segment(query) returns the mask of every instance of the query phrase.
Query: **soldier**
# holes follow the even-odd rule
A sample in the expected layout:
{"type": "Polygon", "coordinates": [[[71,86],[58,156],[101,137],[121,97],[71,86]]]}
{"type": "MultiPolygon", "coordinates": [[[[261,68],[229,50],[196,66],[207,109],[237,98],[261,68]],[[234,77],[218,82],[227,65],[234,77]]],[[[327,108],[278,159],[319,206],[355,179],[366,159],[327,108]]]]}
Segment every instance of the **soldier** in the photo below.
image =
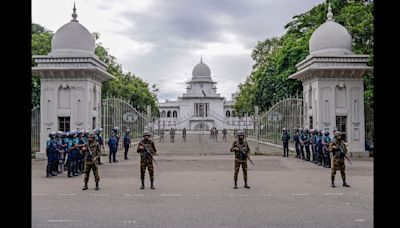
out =
{"type": "Polygon", "coordinates": [[[244,139],[244,132],[242,131],[238,131],[237,136],[237,140],[234,141],[231,150],[230,148],[230,152],[234,152],[235,154],[234,178],[234,189],[237,189],[237,179],[240,166],[241,165],[242,166],[244,181],[245,185],[243,186],[246,188],[250,188],[247,183],[247,157],[250,153],[250,149],[247,142],[244,139]]]}
{"type": "Polygon", "coordinates": [[[331,140],[329,136],[329,132],[324,130],[322,140],[323,150],[323,154],[325,162],[325,163],[324,167],[329,168],[331,168],[330,154],[328,149],[329,143],[330,145],[331,140]]]}
{"type": "Polygon", "coordinates": [[[183,128],[182,134],[182,138],[183,142],[186,142],[186,128],[183,128]]]}
{"type": "Polygon", "coordinates": [[[283,157],[289,157],[289,151],[288,146],[290,138],[290,137],[289,133],[288,133],[286,128],[283,128],[283,133],[281,138],[283,145],[283,150],[284,152],[283,157]]]}
{"type": "Polygon", "coordinates": [[[170,130],[170,142],[173,143],[174,143],[175,134],[175,130],[176,129],[172,128],[170,130]]]}
{"type": "Polygon", "coordinates": [[[333,141],[329,144],[329,150],[332,154],[332,162],[331,183],[331,187],[335,187],[335,183],[334,182],[337,169],[338,170],[340,170],[343,182],[343,186],[347,187],[351,187],[346,183],[345,170],[345,162],[344,160],[347,155],[347,148],[346,148],[344,143],[341,138],[341,132],[337,131],[336,131],[334,135],[335,141],[331,140],[333,141]]]}
{"type": "Polygon", "coordinates": [[[124,158],[125,160],[129,160],[127,156],[128,151],[131,143],[130,138],[130,134],[129,136],[130,130],[128,127],[126,130],[126,132],[123,139],[124,149],[125,147],[124,158]]]}
{"type": "Polygon", "coordinates": [[[82,190],[87,190],[88,188],[87,184],[89,180],[89,175],[91,170],[93,170],[93,172],[95,179],[96,185],[95,190],[99,190],[99,177],[97,164],[98,162],[97,157],[100,156],[101,152],[100,146],[95,140],[95,135],[94,133],[90,133],[89,135],[88,133],[88,142],[86,142],[84,146],[81,150],[80,153],[84,155],[85,163],[85,171],[84,184],[85,184],[82,190]]]}
{"type": "Polygon", "coordinates": [[[56,133],[54,132],[50,132],[49,134],[49,138],[46,143],[46,150],[47,160],[46,173],[46,177],[50,177],[55,176],[57,175],[53,173],[53,168],[54,160],[56,159],[56,155],[57,151],[56,152],[57,144],[55,140],[56,133]]]}
{"type": "Polygon", "coordinates": [[[110,135],[108,142],[109,150],[109,163],[112,163],[111,157],[113,156],[113,162],[118,162],[115,157],[118,145],[118,140],[116,135],[116,131],[113,130],[111,133],[111,137],[110,135]]]}
{"type": "Polygon", "coordinates": [[[227,131],[224,127],[222,131],[223,136],[222,140],[225,142],[226,142],[226,139],[227,131]]]}
{"type": "Polygon", "coordinates": [[[164,129],[161,129],[160,132],[160,140],[158,141],[162,142],[160,141],[164,142],[164,129]]]}
{"type": "Polygon", "coordinates": [[[300,145],[299,136],[299,129],[295,129],[295,133],[293,137],[293,139],[295,143],[296,158],[300,158],[300,147],[299,143],[300,145]]]}
{"type": "Polygon", "coordinates": [[[151,134],[150,133],[146,131],[143,135],[143,140],[141,140],[138,144],[137,153],[140,153],[140,164],[141,180],[141,184],[142,184],[140,189],[144,189],[144,182],[146,167],[147,167],[150,177],[151,185],[151,189],[155,189],[153,182],[154,182],[154,173],[153,160],[152,156],[156,154],[156,149],[154,143],[150,138],[151,134]]]}

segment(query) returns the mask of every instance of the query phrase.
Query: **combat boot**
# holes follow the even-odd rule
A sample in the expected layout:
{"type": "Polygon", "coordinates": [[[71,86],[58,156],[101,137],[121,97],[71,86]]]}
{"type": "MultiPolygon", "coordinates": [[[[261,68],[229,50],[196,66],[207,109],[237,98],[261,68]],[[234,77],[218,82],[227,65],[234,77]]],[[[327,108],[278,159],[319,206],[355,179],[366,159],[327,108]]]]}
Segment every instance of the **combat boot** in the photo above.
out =
{"type": "Polygon", "coordinates": [[[234,189],[235,189],[239,188],[237,186],[237,181],[235,179],[234,185],[234,189]]]}
{"type": "Polygon", "coordinates": [[[343,186],[345,187],[349,187],[351,186],[346,183],[346,178],[344,177],[342,177],[343,181],[343,186]]]}
{"type": "Polygon", "coordinates": [[[333,176],[331,176],[331,187],[335,188],[333,187],[335,187],[334,179],[336,178],[333,176]]]}
{"type": "Polygon", "coordinates": [[[88,189],[87,182],[85,182],[85,184],[82,190],[87,190],[88,189]]]}
{"type": "Polygon", "coordinates": [[[151,181],[151,187],[149,188],[154,189],[155,189],[154,184],[153,186],[153,181],[151,181]]]}
{"type": "Polygon", "coordinates": [[[247,185],[247,181],[245,181],[245,183],[244,188],[248,188],[249,189],[251,187],[247,185]]]}
{"type": "Polygon", "coordinates": [[[144,179],[141,180],[142,185],[141,185],[140,189],[144,189],[145,188],[144,185],[144,179]]]}
{"type": "Polygon", "coordinates": [[[96,182],[96,185],[95,190],[99,190],[99,182],[96,182]]]}

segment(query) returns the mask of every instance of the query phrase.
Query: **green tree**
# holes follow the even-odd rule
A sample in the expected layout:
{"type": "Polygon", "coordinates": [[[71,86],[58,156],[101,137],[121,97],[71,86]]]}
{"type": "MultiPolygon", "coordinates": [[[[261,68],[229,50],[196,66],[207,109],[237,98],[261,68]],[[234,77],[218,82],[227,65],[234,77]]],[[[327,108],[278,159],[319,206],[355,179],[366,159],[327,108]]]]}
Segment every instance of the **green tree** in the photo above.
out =
{"type": "MultiPolygon", "coordinates": [[[[261,111],[265,111],[274,104],[288,95],[302,95],[302,86],[300,81],[288,79],[290,75],[296,72],[296,64],[305,59],[309,52],[309,39],[316,28],[326,21],[327,7],[325,2],[314,7],[308,11],[299,15],[294,16],[292,20],[284,26],[286,33],[280,37],[275,37],[269,38],[262,42],[258,42],[251,56],[255,62],[250,77],[245,83],[238,86],[238,91],[236,97],[235,110],[248,110],[249,108],[253,110],[255,105],[259,106],[261,111]]],[[[351,34],[353,39],[353,51],[358,54],[371,54],[371,59],[370,64],[373,65],[373,3],[364,6],[364,1],[360,0],[354,1],[342,1],[336,0],[331,2],[335,21],[345,26],[351,34]]],[[[373,97],[373,75],[372,73],[365,76],[364,80],[365,88],[365,102],[372,105],[373,97]]]]}

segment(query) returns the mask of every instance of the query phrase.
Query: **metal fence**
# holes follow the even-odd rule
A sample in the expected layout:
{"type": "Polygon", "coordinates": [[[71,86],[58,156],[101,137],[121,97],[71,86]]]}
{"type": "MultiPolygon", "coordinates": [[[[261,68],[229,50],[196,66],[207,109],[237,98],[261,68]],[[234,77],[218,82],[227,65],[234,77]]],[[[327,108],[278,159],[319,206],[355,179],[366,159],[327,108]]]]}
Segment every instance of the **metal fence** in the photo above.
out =
{"type": "Polygon", "coordinates": [[[32,155],[37,152],[40,151],[40,107],[36,107],[31,110],[31,153],[32,155]]]}

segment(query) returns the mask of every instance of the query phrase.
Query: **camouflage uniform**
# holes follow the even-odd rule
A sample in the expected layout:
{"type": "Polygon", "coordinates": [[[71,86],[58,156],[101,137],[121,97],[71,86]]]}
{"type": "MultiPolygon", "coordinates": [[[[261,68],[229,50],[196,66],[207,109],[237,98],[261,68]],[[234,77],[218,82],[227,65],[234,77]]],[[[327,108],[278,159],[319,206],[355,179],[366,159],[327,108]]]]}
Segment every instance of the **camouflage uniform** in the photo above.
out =
{"type": "MultiPolygon", "coordinates": [[[[93,142],[86,142],[85,147],[90,147],[84,150],[79,151],[84,155],[85,165],[85,175],[84,179],[85,185],[84,190],[86,190],[89,179],[90,170],[93,170],[93,173],[95,178],[96,186],[96,191],[98,188],[98,183],[100,178],[99,177],[97,163],[98,165],[98,160],[93,161],[93,157],[94,158],[101,155],[101,151],[99,143],[97,143],[93,138],[93,142]],[[91,150],[92,154],[90,154],[89,149],[91,150]]],[[[93,137],[94,139],[94,135],[93,133],[93,137]]]]}
{"type": "Polygon", "coordinates": [[[343,182],[343,186],[347,187],[351,187],[346,183],[345,168],[345,163],[344,158],[345,160],[344,154],[340,151],[339,146],[341,148],[343,152],[347,154],[347,149],[345,145],[343,140],[336,138],[342,133],[338,132],[335,132],[335,141],[332,141],[329,145],[329,150],[332,154],[332,165],[331,180],[332,182],[330,186],[335,187],[334,181],[337,169],[338,170],[340,170],[342,176],[343,182]]]}
{"type": "Polygon", "coordinates": [[[156,151],[155,145],[153,141],[149,139],[142,139],[138,145],[137,152],[138,153],[140,153],[140,169],[142,185],[142,188],[144,188],[144,182],[146,167],[147,167],[150,177],[151,184],[153,187],[154,176],[154,172],[153,161],[151,157],[147,155],[146,154],[146,150],[144,149],[140,149],[139,146],[143,146],[147,148],[151,155],[155,155],[156,151]]]}
{"type": "MultiPolygon", "coordinates": [[[[239,140],[235,140],[232,145],[232,147],[230,150],[230,151],[235,153],[235,158],[234,175],[235,189],[237,185],[237,179],[240,166],[241,165],[242,167],[245,186],[247,186],[247,159],[245,156],[241,156],[241,155],[240,151],[235,151],[234,148],[237,147],[241,149],[245,152],[248,157],[250,153],[250,149],[247,142],[243,139],[240,143],[239,140]]],[[[240,135],[239,132],[238,135],[240,135]]]]}

